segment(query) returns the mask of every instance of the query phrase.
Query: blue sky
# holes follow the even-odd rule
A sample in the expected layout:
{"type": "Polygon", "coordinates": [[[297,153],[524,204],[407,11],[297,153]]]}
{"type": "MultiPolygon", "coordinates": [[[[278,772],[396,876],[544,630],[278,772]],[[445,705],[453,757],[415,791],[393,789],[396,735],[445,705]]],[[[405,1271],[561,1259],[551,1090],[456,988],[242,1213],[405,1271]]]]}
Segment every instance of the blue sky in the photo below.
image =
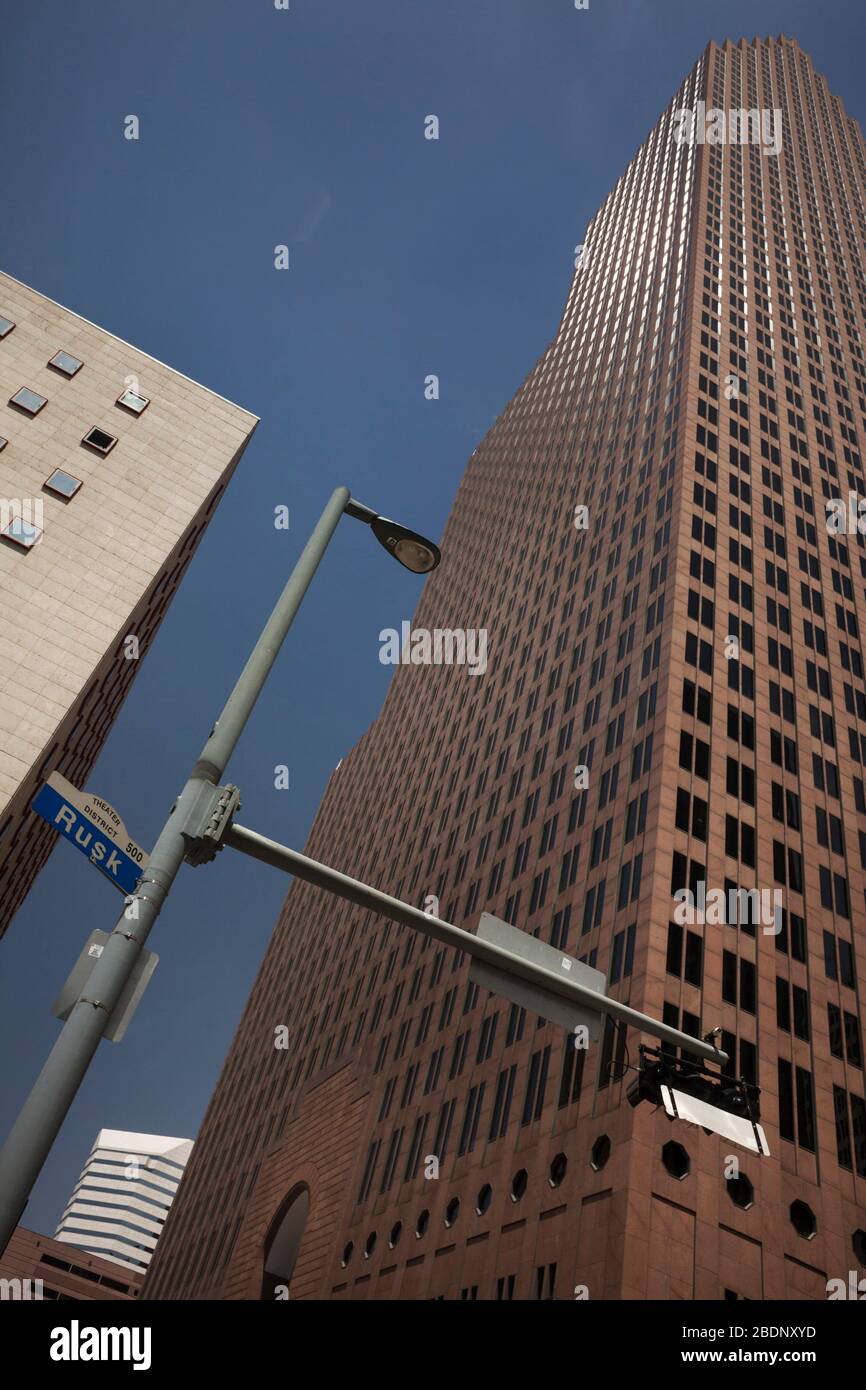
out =
{"type": "MultiPolygon", "coordinates": [[[[60,6],[53,0],[5,0],[0,62],[0,127],[3,131],[1,268],[263,418],[87,786],[115,804],[138,842],[150,846],[315,518],[334,485],[345,482],[360,500],[438,538],[470,453],[554,334],[585,225],[711,37],[795,36],[862,124],[866,7],[836,0],[594,0],[580,13],[570,0],[366,0],[293,0],[287,12],[267,0],[151,0],[133,7],[106,0],[60,6]],[[275,505],[290,507],[290,532],[273,529],[275,505]],[[277,273],[272,248],[289,245],[291,269],[277,273]],[[424,377],[440,376],[440,400],[424,400],[424,377]],[[122,138],[127,114],[140,117],[140,140],[122,138]],[[440,140],[423,139],[426,115],[439,116],[440,140]]],[[[162,960],[124,1043],[102,1045],[25,1214],[26,1225],[50,1234],[100,1126],[194,1137],[289,880],[227,850],[213,867],[183,871],[149,943],[162,960]]],[[[379,711],[389,675],[378,661],[378,632],[412,616],[419,580],[390,563],[363,527],[344,521],[228,772],[244,793],[243,823],[301,848],[329,773],[379,711]],[[289,765],[290,790],[274,790],[273,766],[289,765]]],[[[49,1006],[91,929],[112,929],[118,897],[82,857],[60,844],[0,946],[0,1129],[6,1133],[59,1029],[49,1006]]]]}

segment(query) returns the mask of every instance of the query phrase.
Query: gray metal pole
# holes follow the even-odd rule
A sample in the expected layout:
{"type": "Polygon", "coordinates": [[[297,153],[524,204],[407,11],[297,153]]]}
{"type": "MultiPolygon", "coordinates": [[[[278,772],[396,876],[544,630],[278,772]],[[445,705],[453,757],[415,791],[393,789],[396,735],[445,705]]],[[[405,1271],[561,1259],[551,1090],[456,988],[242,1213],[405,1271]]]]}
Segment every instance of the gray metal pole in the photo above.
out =
{"type": "Polygon", "coordinates": [[[690,1053],[723,1064],[729,1060],[725,1052],[639,1012],[617,1000],[610,998],[487,941],[303,855],[244,827],[233,823],[224,836],[226,845],[323,889],[398,922],[481,960],[509,974],[518,976],[549,992],[611,1017],[662,1040],[686,1048],[690,1053]]]}
{"type": "Polygon", "coordinates": [[[186,784],[157,839],[146,871],[113,930],[0,1152],[0,1252],[4,1250],[94,1054],[112,1012],[124,988],[184,858],[187,846],[181,831],[207,783],[217,785],[351,494],[342,486],[333,492],[256,644],[186,784]]]}

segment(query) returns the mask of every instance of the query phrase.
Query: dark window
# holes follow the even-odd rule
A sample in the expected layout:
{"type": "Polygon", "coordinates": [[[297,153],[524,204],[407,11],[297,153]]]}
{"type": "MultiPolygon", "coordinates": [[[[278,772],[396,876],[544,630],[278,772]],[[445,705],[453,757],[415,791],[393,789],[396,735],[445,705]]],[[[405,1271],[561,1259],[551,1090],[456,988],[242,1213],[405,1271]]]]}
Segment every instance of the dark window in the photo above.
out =
{"type": "Polygon", "coordinates": [[[799,1146],[814,1152],[815,1146],[815,1127],[812,1076],[810,1072],[798,1066],[796,1072],[797,1124],[799,1146]]]}
{"type": "Polygon", "coordinates": [[[779,1125],[781,1137],[792,1142],[795,1140],[794,1123],[793,1088],[792,1065],[786,1060],[779,1057],[778,1062],[779,1096],[779,1125]]]}
{"type": "Polygon", "coordinates": [[[117,442],[117,439],[98,427],[92,427],[80,442],[103,455],[108,454],[117,442]]]}
{"type": "Polygon", "coordinates": [[[794,1033],[799,1038],[809,1042],[810,1036],[809,1004],[807,992],[798,986],[792,986],[793,1004],[794,1033]]]}
{"type": "Polygon", "coordinates": [[[558,1106],[561,1108],[577,1100],[580,1095],[582,1083],[586,1049],[578,1049],[574,1047],[574,1035],[568,1035],[565,1040],[565,1045],[558,1106]]]}
{"type": "Polygon", "coordinates": [[[731,952],[723,951],[722,996],[723,1000],[733,1004],[737,1004],[737,965],[736,956],[731,952]]]}
{"type": "Polygon", "coordinates": [[[847,1099],[847,1094],[845,1090],[834,1085],[833,1090],[835,1125],[837,1149],[837,1157],[839,1165],[847,1169],[852,1169],[852,1154],[847,1099]]]}
{"type": "Polygon", "coordinates": [[[702,963],[703,943],[701,938],[696,934],[690,931],[686,935],[685,966],[684,975],[687,982],[700,988],[702,976],[702,963]]]}
{"type": "Polygon", "coordinates": [[[791,1019],[790,1014],[790,1003],[789,984],[787,980],[777,976],[776,981],[776,996],[777,1026],[781,1029],[790,1032],[791,1019]]]}
{"type": "Polygon", "coordinates": [[[540,1118],[543,1108],[549,1062],[550,1046],[533,1053],[530,1063],[521,1121],[521,1125],[527,1125],[532,1120],[540,1118]]]}

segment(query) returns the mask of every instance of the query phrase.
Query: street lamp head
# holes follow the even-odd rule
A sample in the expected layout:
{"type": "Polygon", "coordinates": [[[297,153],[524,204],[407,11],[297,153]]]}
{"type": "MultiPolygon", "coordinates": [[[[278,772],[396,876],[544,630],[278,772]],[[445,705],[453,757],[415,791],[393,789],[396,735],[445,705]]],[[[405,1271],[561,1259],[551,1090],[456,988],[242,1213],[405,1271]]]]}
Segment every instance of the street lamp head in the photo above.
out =
{"type": "Polygon", "coordinates": [[[372,509],[350,497],[344,508],[346,514],[369,525],[382,546],[404,566],[414,573],[425,574],[436,568],[442,559],[439,548],[431,541],[417,532],[379,515],[372,509]]]}
{"type": "Polygon", "coordinates": [[[420,574],[427,574],[440,564],[441,554],[437,546],[431,541],[417,533],[397,523],[377,515],[371,523],[371,529],[382,546],[410,571],[420,574]]]}

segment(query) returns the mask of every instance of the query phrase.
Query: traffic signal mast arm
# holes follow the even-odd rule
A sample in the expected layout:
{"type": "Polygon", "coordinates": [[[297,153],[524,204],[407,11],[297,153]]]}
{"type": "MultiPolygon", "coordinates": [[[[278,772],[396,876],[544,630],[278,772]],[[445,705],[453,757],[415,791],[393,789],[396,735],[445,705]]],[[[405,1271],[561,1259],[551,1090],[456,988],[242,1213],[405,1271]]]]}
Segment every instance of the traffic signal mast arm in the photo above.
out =
{"type": "Polygon", "coordinates": [[[687,1049],[690,1054],[722,1065],[729,1060],[725,1052],[642,1013],[615,999],[582,985],[567,974],[560,974],[395,898],[244,827],[232,823],[223,833],[222,843],[358,905],[405,925],[488,964],[504,974],[522,979],[536,988],[564,999],[583,1009],[603,1014],[668,1043],[687,1049]]]}

